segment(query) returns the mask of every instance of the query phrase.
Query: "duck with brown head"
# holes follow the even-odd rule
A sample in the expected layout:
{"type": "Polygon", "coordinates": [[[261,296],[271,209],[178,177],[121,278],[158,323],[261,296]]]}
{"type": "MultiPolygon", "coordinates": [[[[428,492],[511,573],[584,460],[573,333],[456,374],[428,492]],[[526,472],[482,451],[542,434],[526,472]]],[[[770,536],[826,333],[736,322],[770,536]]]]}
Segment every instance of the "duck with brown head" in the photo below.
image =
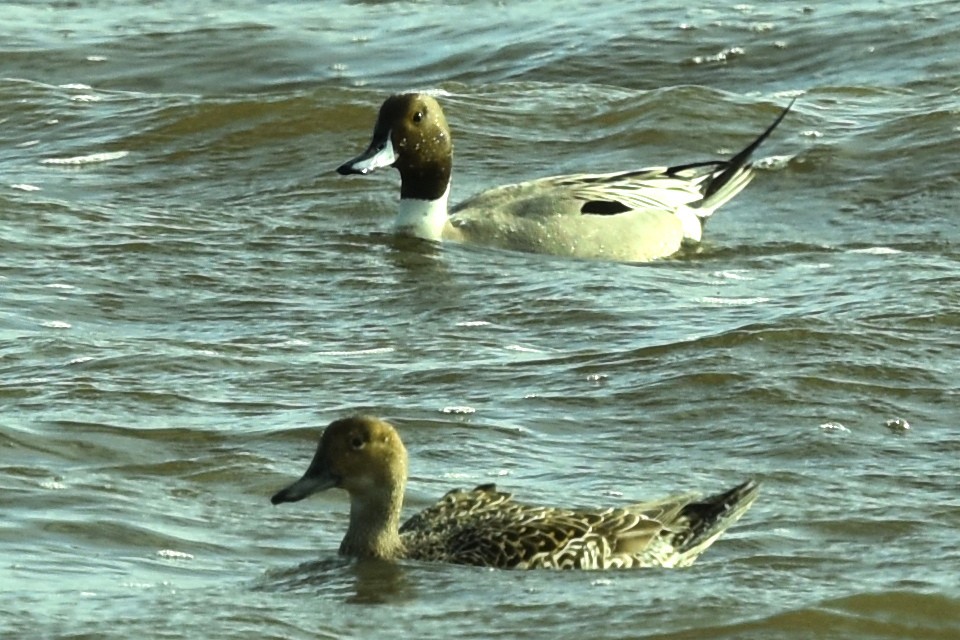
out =
{"type": "Polygon", "coordinates": [[[395,428],[385,421],[369,416],[357,416],[335,421],[324,431],[313,459],[304,476],[272,497],[273,504],[297,501],[330,488],[343,488],[350,496],[350,520],[339,553],[362,558],[425,560],[503,568],[591,569],[688,566],[751,506],[759,490],[753,480],[701,501],[691,494],[615,508],[577,509],[531,506],[514,501],[510,494],[497,491],[493,485],[482,485],[472,490],[452,490],[432,506],[399,525],[407,471],[407,453],[395,428]]]}
{"type": "Polygon", "coordinates": [[[370,144],[364,152],[336,169],[341,174],[367,174],[381,168],[395,167],[401,175],[401,195],[395,226],[398,233],[434,241],[449,240],[522,251],[615,261],[640,262],[671,256],[685,244],[700,242],[704,220],[743,189],[755,175],[748,159],[791,109],[789,105],[764,132],[731,159],[689,163],[670,167],[653,167],[601,174],[575,174],[543,178],[486,190],[452,208],[448,208],[454,151],[450,131],[438,100],[422,92],[391,95],[381,106],[370,144]]]}

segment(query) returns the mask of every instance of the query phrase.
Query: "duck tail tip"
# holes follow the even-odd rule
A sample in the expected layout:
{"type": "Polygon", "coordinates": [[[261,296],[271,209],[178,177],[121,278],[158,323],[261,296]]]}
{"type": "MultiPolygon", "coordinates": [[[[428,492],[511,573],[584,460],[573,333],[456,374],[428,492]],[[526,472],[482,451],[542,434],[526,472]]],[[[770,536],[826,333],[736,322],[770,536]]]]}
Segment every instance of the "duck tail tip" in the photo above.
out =
{"type": "Polygon", "coordinates": [[[798,98],[794,97],[771,124],[746,147],[724,163],[723,169],[711,180],[707,183],[703,193],[703,200],[706,201],[717,195],[724,187],[740,174],[749,170],[748,162],[751,156],[779,125],[790,111],[798,98]]]}
{"type": "Polygon", "coordinates": [[[759,493],[759,483],[752,478],[726,491],[708,497],[700,501],[689,504],[683,509],[683,514],[691,524],[688,537],[680,543],[678,551],[684,558],[683,563],[690,563],[704,551],[732,525],[741,518],[752,505],[759,493]]]}

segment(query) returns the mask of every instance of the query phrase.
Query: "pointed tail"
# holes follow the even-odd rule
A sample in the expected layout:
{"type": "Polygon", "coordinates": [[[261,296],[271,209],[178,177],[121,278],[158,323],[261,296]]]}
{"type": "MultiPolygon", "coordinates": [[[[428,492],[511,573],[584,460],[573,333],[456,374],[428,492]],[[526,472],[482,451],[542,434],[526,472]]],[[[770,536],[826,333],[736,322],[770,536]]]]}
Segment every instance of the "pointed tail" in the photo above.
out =
{"type": "Polygon", "coordinates": [[[730,490],[687,505],[683,508],[677,520],[686,520],[689,524],[689,529],[674,539],[673,543],[682,559],[675,566],[684,566],[690,564],[728,528],[745,514],[759,494],[759,484],[751,479],[730,490]]]}
{"type": "Polygon", "coordinates": [[[669,169],[670,174],[677,174],[706,167],[715,167],[708,179],[704,180],[702,192],[703,197],[699,205],[697,215],[701,218],[705,218],[740,192],[752,179],[754,175],[749,159],[759,146],[770,136],[791,109],[796,99],[795,97],[772,123],[754,141],[727,161],[709,161],[676,166],[669,169]]]}

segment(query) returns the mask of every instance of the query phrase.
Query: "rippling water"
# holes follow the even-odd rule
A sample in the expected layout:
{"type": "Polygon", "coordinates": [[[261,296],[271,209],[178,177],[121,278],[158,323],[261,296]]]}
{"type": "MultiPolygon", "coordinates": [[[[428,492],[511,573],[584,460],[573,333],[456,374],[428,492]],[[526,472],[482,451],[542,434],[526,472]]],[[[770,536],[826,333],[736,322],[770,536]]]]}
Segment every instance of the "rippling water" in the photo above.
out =
{"type": "Polygon", "coordinates": [[[756,3],[609,3],[585,12],[580,3],[218,3],[202,14],[193,3],[102,2],[8,3],[0,30],[0,497],[0,635],[7,637],[398,637],[955,638],[960,633],[959,228],[960,11],[954,2],[756,3]],[[571,574],[499,572],[411,563],[358,565],[335,556],[349,504],[336,493],[273,509],[267,497],[305,468],[321,426],[355,409],[376,412],[397,422],[412,454],[408,506],[421,508],[449,488],[493,481],[531,501],[580,506],[652,498],[673,491],[716,491],[752,475],[764,483],[759,502],[693,567],[686,570],[571,574]],[[457,141],[454,200],[495,184],[569,171],[597,171],[707,159],[739,149],[796,96],[795,109],[761,151],[765,172],[711,220],[699,253],[646,265],[607,264],[395,240],[388,234],[398,178],[341,179],[332,169],[366,145],[378,104],[389,92],[412,87],[440,91],[457,141]]]}

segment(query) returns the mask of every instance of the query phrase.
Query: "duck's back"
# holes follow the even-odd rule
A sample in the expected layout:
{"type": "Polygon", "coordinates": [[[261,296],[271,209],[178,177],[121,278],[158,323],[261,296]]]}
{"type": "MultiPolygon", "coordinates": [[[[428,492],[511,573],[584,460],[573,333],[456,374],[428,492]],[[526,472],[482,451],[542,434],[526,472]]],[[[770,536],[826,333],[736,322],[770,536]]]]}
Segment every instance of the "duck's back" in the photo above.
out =
{"type": "Polygon", "coordinates": [[[510,494],[497,491],[495,485],[481,485],[471,491],[457,489],[448,493],[436,504],[410,518],[400,529],[406,551],[405,556],[411,559],[503,568],[535,568],[539,567],[574,568],[575,557],[559,557],[571,539],[589,534],[590,525],[574,517],[573,512],[525,505],[515,502],[510,494]]]}
{"type": "Polygon", "coordinates": [[[484,191],[462,202],[451,210],[445,239],[523,251],[585,258],[635,262],[643,262],[672,255],[678,251],[685,240],[699,240],[701,228],[697,210],[693,207],[702,197],[695,182],[666,175],[664,167],[609,174],[586,174],[545,178],[484,191]]]}
{"type": "Polygon", "coordinates": [[[738,513],[718,529],[710,521],[701,527],[699,514],[688,511],[695,505],[692,495],[677,496],[656,502],[609,509],[577,510],[530,506],[515,502],[510,494],[497,491],[494,485],[482,485],[471,491],[455,490],[448,493],[436,504],[410,518],[400,529],[406,557],[411,559],[503,568],[598,569],[656,566],[677,566],[691,563],[752,501],[755,489],[743,485],[750,498],[738,513]],[[699,539],[704,532],[710,533],[710,539],[702,544],[699,539]],[[696,540],[696,553],[684,547],[696,540]]]}

